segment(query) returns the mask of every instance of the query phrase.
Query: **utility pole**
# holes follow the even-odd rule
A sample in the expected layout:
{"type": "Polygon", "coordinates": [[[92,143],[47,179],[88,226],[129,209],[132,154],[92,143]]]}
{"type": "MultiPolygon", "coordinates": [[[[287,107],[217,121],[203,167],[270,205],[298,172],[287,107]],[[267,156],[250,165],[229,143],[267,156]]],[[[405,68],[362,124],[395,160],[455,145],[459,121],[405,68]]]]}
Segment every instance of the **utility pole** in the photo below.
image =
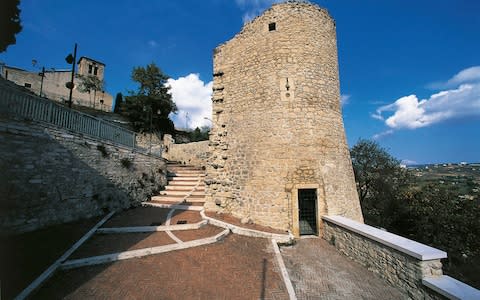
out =
{"type": "Polygon", "coordinates": [[[75,65],[76,64],[77,44],[75,42],[73,58],[71,53],[66,58],[67,63],[72,64],[71,79],[71,81],[66,84],[67,88],[69,88],[70,89],[68,105],[70,109],[72,106],[72,94],[74,86],[75,65]]]}

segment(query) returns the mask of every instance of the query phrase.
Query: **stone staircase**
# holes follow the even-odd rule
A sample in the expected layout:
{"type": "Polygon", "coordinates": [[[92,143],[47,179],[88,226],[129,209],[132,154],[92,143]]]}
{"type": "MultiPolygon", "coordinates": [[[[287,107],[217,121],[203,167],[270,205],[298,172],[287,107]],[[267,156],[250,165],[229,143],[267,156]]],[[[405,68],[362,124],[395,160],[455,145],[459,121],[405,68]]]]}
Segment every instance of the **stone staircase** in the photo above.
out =
{"type": "Polygon", "coordinates": [[[160,192],[160,195],[151,197],[151,203],[164,208],[169,208],[175,205],[192,206],[196,206],[203,207],[205,200],[205,186],[204,182],[205,172],[202,168],[180,164],[175,162],[167,162],[168,184],[165,190],[160,192]]]}

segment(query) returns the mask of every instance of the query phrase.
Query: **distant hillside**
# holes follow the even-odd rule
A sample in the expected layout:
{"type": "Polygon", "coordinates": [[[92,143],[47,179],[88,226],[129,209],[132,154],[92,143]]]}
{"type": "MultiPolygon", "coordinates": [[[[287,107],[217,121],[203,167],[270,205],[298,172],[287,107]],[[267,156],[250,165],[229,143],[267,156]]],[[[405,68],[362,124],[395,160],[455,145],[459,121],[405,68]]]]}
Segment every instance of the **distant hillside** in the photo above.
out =
{"type": "Polygon", "coordinates": [[[451,190],[456,190],[460,196],[469,199],[480,199],[480,163],[469,163],[467,164],[434,164],[410,166],[408,167],[409,169],[415,177],[416,184],[420,187],[432,183],[440,184],[447,187],[451,190]]]}

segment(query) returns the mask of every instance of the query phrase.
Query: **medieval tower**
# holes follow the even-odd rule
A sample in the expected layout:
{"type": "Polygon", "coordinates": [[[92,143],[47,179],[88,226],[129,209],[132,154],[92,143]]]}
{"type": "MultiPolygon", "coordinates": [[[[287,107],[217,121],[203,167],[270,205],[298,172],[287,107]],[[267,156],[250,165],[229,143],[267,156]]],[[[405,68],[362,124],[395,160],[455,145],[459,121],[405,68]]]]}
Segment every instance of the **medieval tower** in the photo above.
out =
{"type": "Polygon", "coordinates": [[[363,221],[341,114],[335,23],[326,10],[304,1],[289,1],[274,5],[252,21],[244,25],[242,31],[229,41],[217,47],[214,51],[213,123],[210,139],[210,156],[207,168],[206,209],[231,213],[235,216],[259,224],[283,230],[290,230],[297,236],[301,234],[319,234],[322,230],[321,215],[342,215],[358,221],[363,221]]]}

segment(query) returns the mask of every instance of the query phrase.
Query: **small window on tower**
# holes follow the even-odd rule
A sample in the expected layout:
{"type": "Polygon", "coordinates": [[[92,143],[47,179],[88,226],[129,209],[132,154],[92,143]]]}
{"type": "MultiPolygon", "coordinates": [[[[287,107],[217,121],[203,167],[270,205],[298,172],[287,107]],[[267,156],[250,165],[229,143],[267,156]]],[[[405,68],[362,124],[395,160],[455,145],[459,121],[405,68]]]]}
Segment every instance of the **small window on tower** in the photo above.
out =
{"type": "Polygon", "coordinates": [[[94,75],[97,75],[98,71],[98,67],[96,65],[94,68],[94,75]]]}
{"type": "Polygon", "coordinates": [[[92,74],[92,71],[93,67],[90,63],[89,66],[88,73],[91,74],[92,74]]]}
{"type": "Polygon", "coordinates": [[[268,24],[269,31],[275,31],[276,29],[276,24],[274,21],[273,23],[269,23],[269,26],[268,24]]]}

